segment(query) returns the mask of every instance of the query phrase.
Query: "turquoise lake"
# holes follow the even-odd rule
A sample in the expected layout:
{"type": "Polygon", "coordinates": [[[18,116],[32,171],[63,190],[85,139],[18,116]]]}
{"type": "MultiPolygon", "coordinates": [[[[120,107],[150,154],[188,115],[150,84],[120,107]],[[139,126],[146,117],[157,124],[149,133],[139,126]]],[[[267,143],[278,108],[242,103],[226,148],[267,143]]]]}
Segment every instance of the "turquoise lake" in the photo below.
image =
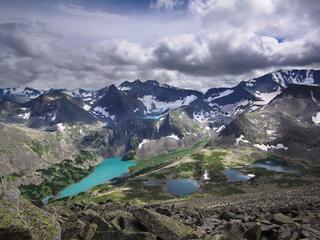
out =
{"type": "Polygon", "coordinates": [[[113,157],[106,159],[94,168],[91,173],[80,181],[69,186],[59,192],[57,196],[51,197],[50,196],[42,200],[45,202],[52,198],[56,199],[66,197],[71,197],[76,195],[82,192],[85,192],[92,188],[96,186],[107,182],[115,177],[119,177],[128,172],[128,168],[137,164],[133,161],[124,161],[119,157],[113,157]]]}

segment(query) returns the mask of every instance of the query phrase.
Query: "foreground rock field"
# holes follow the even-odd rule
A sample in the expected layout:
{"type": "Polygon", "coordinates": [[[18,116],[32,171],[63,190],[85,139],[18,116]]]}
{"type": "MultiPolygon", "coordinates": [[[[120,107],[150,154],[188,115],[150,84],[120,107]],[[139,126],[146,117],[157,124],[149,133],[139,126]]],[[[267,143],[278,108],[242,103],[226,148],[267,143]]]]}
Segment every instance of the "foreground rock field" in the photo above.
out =
{"type": "Polygon", "coordinates": [[[104,240],[113,239],[160,239],[164,240],[193,239],[286,239],[290,240],[297,239],[320,239],[320,184],[307,187],[305,186],[277,192],[268,192],[234,195],[226,197],[216,197],[162,204],[140,206],[126,205],[108,201],[98,203],[88,202],[77,202],[53,203],[48,205],[43,208],[57,219],[61,227],[61,239],[68,239],[104,240]]]}

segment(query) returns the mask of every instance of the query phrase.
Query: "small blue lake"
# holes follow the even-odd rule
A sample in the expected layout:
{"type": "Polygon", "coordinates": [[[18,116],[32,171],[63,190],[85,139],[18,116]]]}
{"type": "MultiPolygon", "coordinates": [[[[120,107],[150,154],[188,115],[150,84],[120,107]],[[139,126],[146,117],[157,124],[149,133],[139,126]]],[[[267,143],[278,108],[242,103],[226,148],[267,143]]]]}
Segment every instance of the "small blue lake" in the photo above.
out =
{"type": "Polygon", "coordinates": [[[238,182],[245,181],[249,180],[255,176],[252,174],[245,174],[240,171],[236,169],[229,168],[224,170],[224,174],[227,178],[229,182],[238,182]]]}
{"type": "MultiPolygon", "coordinates": [[[[57,194],[59,195],[52,197],[56,199],[66,197],[71,197],[76,195],[82,192],[85,192],[94,187],[101,184],[105,183],[113,178],[118,177],[128,172],[128,168],[137,164],[133,161],[124,161],[119,157],[113,157],[106,159],[94,168],[91,173],[80,181],[76,183],[70,185],[57,194]]],[[[50,196],[43,199],[43,202],[47,202],[51,197],[50,196]]]]}
{"type": "Polygon", "coordinates": [[[183,196],[196,192],[200,188],[200,184],[195,180],[191,179],[169,179],[163,180],[153,179],[149,179],[144,183],[150,186],[155,186],[164,185],[164,188],[165,192],[172,194],[172,195],[183,196]]]}
{"type": "Polygon", "coordinates": [[[298,173],[300,172],[297,168],[290,165],[285,161],[280,159],[272,158],[266,158],[268,159],[263,159],[255,161],[252,165],[254,167],[259,168],[263,168],[272,171],[276,172],[289,173],[298,173]]]}
{"type": "Polygon", "coordinates": [[[169,194],[175,195],[182,196],[190,194],[197,191],[199,189],[200,185],[197,181],[190,179],[168,179],[165,184],[165,188],[166,192],[171,193],[169,194]]]}

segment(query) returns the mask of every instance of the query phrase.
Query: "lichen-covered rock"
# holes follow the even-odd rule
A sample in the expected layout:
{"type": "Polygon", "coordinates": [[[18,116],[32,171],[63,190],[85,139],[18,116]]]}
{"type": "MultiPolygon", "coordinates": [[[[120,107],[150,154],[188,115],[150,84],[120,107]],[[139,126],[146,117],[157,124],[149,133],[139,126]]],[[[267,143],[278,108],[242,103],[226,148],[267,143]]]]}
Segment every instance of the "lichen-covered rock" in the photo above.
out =
{"type": "Polygon", "coordinates": [[[26,240],[30,239],[39,240],[57,240],[61,239],[61,233],[60,226],[56,219],[51,215],[43,210],[35,206],[21,197],[20,191],[16,188],[4,186],[0,186],[0,240],[17,240],[21,239],[26,240]]]}
{"type": "Polygon", "coordinates": [[[247,239],[252,240],[259,240],[261,237],[261,224],[257,223],[252,223],[252,226],[244,232],[243,236],[247,239]]]}
{"type": "Polygon", "coordinates": [[[20,202],[21,206],[20,214],[22,215],[24,220],[27,224],[33,235],[33,239],[46,240],[57,240],[61,239],[61,229],[59,224],[57,220],[51,215],[47,212],[41,209],[40,209],[29,202],[22,198],[20,202]]]}
{"type": "Polygon", "coordinates": [[[92,240],[94,235],[95,235],[97,228],[97,224],[93,223],[89,224],[88,223],[86,227],[85,228],[84,235],[83,233],[82,239],[85,240],[92,240]]]}
{"type": "Polygon", "coordinates": [[[162,215],[152,210],[144,209],[136,209],[132,211],[134,217],[139,220],[140,223],[150,232],[154,233],[158,237],[162,239],[170,240],[189,239],[196,238],[195,234],[192,228],[182,224],[175,220],[164,215],[162,215]]]}

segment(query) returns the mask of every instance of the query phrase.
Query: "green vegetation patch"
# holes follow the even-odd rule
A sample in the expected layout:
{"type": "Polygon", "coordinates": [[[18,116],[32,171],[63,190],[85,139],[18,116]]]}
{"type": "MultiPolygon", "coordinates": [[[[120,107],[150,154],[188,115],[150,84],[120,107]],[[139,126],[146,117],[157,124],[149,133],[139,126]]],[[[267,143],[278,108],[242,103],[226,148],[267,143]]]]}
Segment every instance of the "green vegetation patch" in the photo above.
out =
{"type": "Polygon", "coordinates": [[[198,179],[202,178],[202,177],[204,173],[204,168],[201,162],[197,161],[198,162],[190,162],[181,164],[172,168],[172,170],[175,174],[175,178],[189,178],[189,177],[198,179]]]}
{"type": "Polygon", "coordinates": [[[217,184],[209,182],[209,183],[206,184],[202,186],[202,188],[203,192],[208,193],[211,195],[220,196],[227,196],[235,194],[241,194],[245,193],[244,191],[236,186],[230,184],[226,184],[220,185],[222,184],[217,184]]]}
{"type": "Polygon", "coordinates": [[[26,222],[29,228],[33,234],[35,236],[39,239],[47,240],[55,238],[59,236],[60,234],[60,228],[58,223],[53,216],[52,216],[48,213],[38,208],[24,199],[22,199],[21,203],[20,201],[21,207],[21,214],[23,215],[26,222]]]}
{"type": "Polygon", "coordinates": [[[130,167],[130,171],[141,171],[146,172],[152,169],[156,169],[157,167],[161,167],[180,159],[188,155],[191,155],[196,149],[200,149],[207,143],[207,139],[204,140],[199,142],[193,146],[192,147],[183,149],[166,154],[162,154],[151,158],[146,160],[139,160],[138,158],[137,162],[138,164],[132,167],[130,167]]]}
{"type": "MultiPolygon", "coordinates": [[[[174,197],[169,194],[164,192],[162,185],[157,186],[153,186],[144,184],[143,180],[139,179],[131,179],[123,186],[124,190],[120,191],[119,188],[114,191],[110,191],[110,193],[106,192],[106,194],[102,194],[97,197],[92,197],[93,202],[99,202],[107,200],[117,201],[118,202],[125,203],[129,202],[130,203],[148,203],[157,201],[161,201],[173,199],[174,197]]],[[[95,188],[99,193],[103,193],[103,189],[109,192],[110,188],[103,188],[106,186],[102,185],[95,188]]]]}
{"type": "Polygon", "coordinates": [[[81,165],[88,161],[93,160],[99,156],[95,153],[82,151],[81,155],[76,156],[75,161],[72,161],[67,159],[60,163],[55,164],[50,167],[46,169],[40,169],[36,171],[40,173],[46,178],[41,184],[37,185],[33,184],[27,185],[22,185],[20,188],[22,195],[28,199],[40,200],[47,196],[55,195],[61,190],[67,186],[82,179],[84,177],[88,175],[91,170],[91,167],[86,168],[81,165]]]}
{"type": "Polygon", "coordinates": [[[208,154],[205,154],[201,152],[195,153],[190,156],[195,160],[192,171],[193,171],[193,177],[197,178],[198,179],[202,178],[203,174],[207,171],[210,179],[209,181],[218,182],[224,182],[226,181],[226,177],[224,175],[223,171],[225,168],[223,163],[223,159],[227,154],[226,152],[218,151],[212,151],[208,154]]]}

